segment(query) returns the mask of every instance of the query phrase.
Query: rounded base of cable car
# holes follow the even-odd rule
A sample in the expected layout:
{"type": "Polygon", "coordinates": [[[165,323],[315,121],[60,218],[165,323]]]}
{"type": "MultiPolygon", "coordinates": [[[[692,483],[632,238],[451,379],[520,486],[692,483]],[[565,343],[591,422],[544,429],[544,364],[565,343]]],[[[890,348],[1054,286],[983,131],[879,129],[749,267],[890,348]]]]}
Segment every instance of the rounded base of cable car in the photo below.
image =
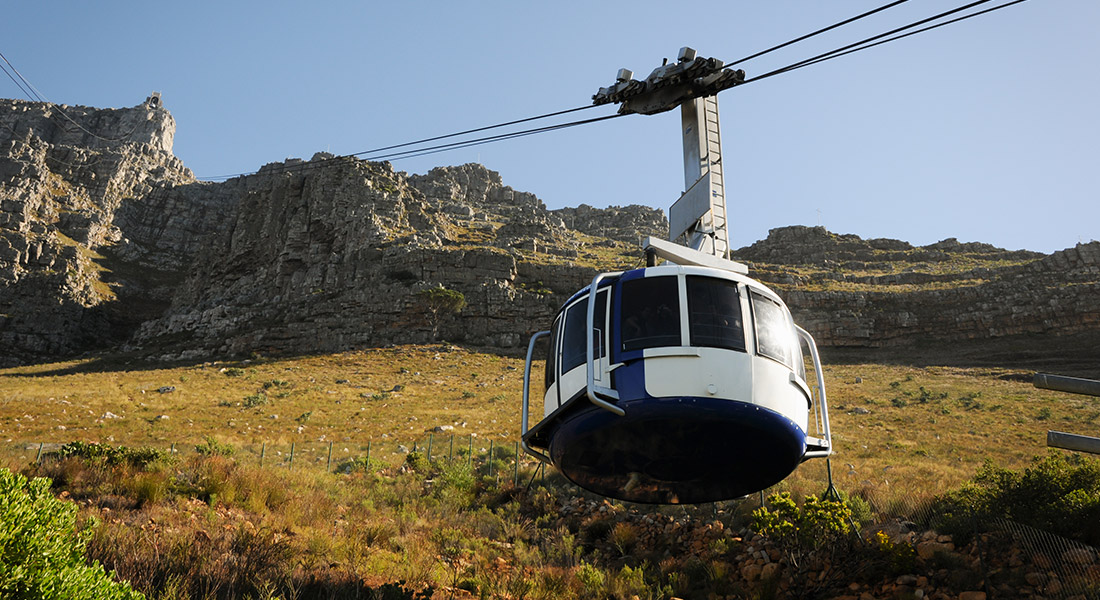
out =
{"type": "Polygon", "coordinates": [[[737,498],[768,488],[790,475],[802,460],[806,450],[805,434],[797,424],[774,411],[744,402],[710,398],[676,397],[624,400],[617,403],[627,414],[621,417],[594,405],[586,406],[562,422],[551,435],[548,453],[553,463],[570,481],[597,494],[632,502],[658,504],[703,503],[737,498]]]}

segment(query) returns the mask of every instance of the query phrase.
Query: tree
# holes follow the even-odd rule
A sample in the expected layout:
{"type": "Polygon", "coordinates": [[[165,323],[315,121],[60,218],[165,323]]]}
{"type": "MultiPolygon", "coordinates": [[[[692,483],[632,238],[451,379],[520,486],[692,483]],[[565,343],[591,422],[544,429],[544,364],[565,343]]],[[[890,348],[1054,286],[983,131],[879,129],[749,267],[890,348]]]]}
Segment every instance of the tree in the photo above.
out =
{"type": "Polygon", "coordinates": [[[432,340],[437,340],[439,327],[445,316],[459,313],[466,304],[466,299],[461,292],[440,286],[421,290],[416,293],[417,302],[423,312],[428,323],[432,329],[432,340]]]}

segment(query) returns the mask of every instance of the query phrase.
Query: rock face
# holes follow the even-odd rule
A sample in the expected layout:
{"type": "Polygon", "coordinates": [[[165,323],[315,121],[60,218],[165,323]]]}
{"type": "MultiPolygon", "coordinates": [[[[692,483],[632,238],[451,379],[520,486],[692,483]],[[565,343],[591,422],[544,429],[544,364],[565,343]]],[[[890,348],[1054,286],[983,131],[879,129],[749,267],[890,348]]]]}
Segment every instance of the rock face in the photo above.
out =
{"type": "MultiPolygon", "coordinates": [[[[171,152],[175,126],[172,116],[149,101],[132,109],[102,110],[0,99],[0,348],[0,364],[43,355],[62,355],[123,340],[134,326],[130,314],[115,311],[121,290],[116,290],[114,276],[102,251],[123,241],[123,235],[113,221],[117,210],[127,202],[193,180],[193,176],[171,152]]],[[[134,284],[125,293],[138,290],[134,284]]]]}
{"type": "Polygon", "coordinates": [[[852,235],[835,235],[820,227],[788,227],[771,231],[767,239],[734,253],[740,259],[761,267],[753,275],[775,287],[784,297],[799,324],[811,332],[822,346],[877,347],[911,344],[920,341],[952,341],[979,340],[1029,334],[1070,335],[1100,330],[1100,241],[1083,244],[1047,256],[1025,251],[1007,251],[984,244],[964,244],[952,239],[917,248],[897,240],[864,240],[852,235]]]}
{"type": "MultiPolygon", "coordinates": [[[[588,284],[596,271],[640,267],[639,238],[665,237],[668,225],[661,211],[639,206],[548,210],[536,196],[504,186],[499,174],[475,164],[437,168],[424,175],[405,175],[388,165],[323,154],[267,165],[256,173],[219,183],[200,182],[170,153],[176,124],[154,97],[131,109],[105,110],[0,100],[0,365],[125,345],[157,357],[188,358],[214,353],[313,352],[431,340],[434,335],[476,346],[520,348],[532,332],[546,327],[555,310],[572,293],[588,284]],[[440,286],[463,293],[467,303],[459,315],[431,315],[420,291],[440,286]]],[[[864,240],[815,228],[795,227],[774,230],[768,239],[736,252],[737,259],[752,263],[754,275],[783,293],[800,323],[825,346],[891,346],[923,339],[984,339],[1033,332],[1057,334],[1096,330],[1100,317],[1100,244],[1085,244],[1050,256],[948,240],[920,248],[895,240],[864,240]]]]}

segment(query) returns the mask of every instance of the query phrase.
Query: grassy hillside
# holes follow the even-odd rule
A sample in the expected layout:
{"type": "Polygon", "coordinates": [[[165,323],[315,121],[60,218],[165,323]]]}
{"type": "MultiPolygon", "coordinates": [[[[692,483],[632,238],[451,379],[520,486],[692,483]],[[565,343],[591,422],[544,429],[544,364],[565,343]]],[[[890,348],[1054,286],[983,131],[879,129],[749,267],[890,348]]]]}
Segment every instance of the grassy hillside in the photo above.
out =
{"type": "MultiPolygon", "coordinates": [[[[111,357],[0,370],[0,465],[25,470],[39,453],[76,440],[167,451],[149,463],[100,457],[46,458],[28,473],[54,478],[56,492],[79,503],[83,515],[103,522],[89,553],[156,598],[252,597],[351,598],[374,589],[377,597],[408,598],[428,584],[437,590],[435,597],[706,597],[744,597],[751,574],[732,577],[762,547],[741,529],[757,499],[694,507],[661,508],[605,503],[554,478],[534,478],[533,463],[513,464],[518,435],[523,361],[449,346],[421,346],[368,350],[334,355],[164,366],[130,363],[111,357]],[[424,460],[430,437],[435,464],[424,460]],[[373,468],[361,470],[369,446],[373,468]],[[390,596],[377,595],[388,583],[390,596]]],[[[837,454],[832,461],[835,484],[844,494],[872,500],[877,508],[902,516],[919,501],[969,480],[984,462],[1018,469],[1043,452],[1048,428],[1095,435],[1100,409],[1091,399],[1032,388],[1029,373],[998,368],[909,367],[850,363],[825,368],[837,454]]],[[[799,497],[824,490],[825,462],[813,460],[778,487],[799,497]]]]}
{"type": "MultiPolygon", "coordinates": [[[[210,438],[257,454],[270,451],[267,461],[289,453],[292,442],[300,464],[329,464],[329,443],[333,445],[333,461],[364,455],[369,441],[374,460],[400,462],[399,447],[426,446],[430,435],[437,453],[464,447],[511,446],[518,440],[523,360],[443,345],[366,350],[332,355],[163,366],[135,364],[109,357],[0,370],[0,458],[17,469],[36,457],[40,445],[82,441],[141,447],[187,449],[210,438]],[[431,434],[440,425],[454,428],[431,434]]],[[[942,491],[971,476],[984,461],[1016,468],[1044,449],[1048,428],[1090,435],[1100,428],[1100,408],[1089,398],[1032,388],[1030,373],[997,368],[914,367],[858,364],[827,366],[825,372],[836,449],[834,478],[845,489],[874,488],[883,494],[942,491]]],[[[810,462],[796,473],[791,484],[821,485],[825,474],[820,462],[810,462]]]]}

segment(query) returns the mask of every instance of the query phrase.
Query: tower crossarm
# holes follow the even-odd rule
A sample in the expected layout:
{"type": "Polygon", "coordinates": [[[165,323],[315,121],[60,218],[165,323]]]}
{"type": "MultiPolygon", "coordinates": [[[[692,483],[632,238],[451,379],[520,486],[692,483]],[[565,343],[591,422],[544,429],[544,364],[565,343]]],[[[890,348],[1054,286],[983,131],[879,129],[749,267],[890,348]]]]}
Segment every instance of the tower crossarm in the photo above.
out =
{"type": "Polygon", "coordinates": [[[672,110],[689,100],[713,95],[744,82],[745,74],[743,70],[725,68],[722,60],[698,57],[693,49],[684,47],[680,51],[677,62],[667,63],[653,70],[644,81],[633,79],[633,72],[627,69],[620,69],[615,83],[608,87],[601,88],[593,97],[593,104],[598,105],[613,103],[620,104],[619,114],[636,113],[650,115],[672,110]]]}

